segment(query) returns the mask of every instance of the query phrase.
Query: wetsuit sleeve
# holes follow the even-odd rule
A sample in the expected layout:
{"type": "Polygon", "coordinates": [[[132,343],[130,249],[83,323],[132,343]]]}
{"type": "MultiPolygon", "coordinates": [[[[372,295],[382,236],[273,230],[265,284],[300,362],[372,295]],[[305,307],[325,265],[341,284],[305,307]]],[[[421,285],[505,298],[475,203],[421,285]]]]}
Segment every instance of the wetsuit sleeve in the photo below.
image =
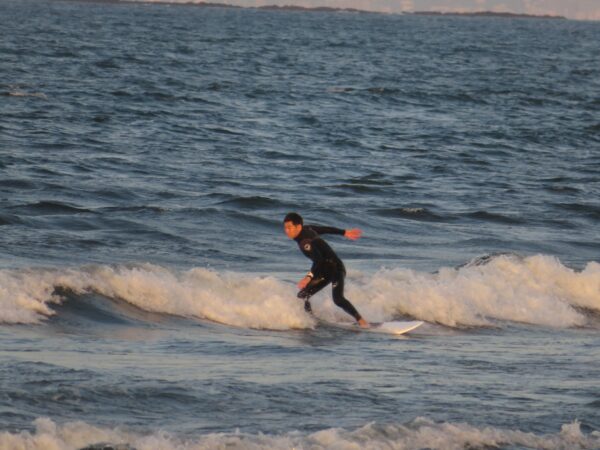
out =
{"type": "Polygon", "coordinates": [[[324,226],[312,225],[311,224],[311,228],[319,235],[324,234],[331,234],[344,235],[346,230],[333,227],[324,226]]]}

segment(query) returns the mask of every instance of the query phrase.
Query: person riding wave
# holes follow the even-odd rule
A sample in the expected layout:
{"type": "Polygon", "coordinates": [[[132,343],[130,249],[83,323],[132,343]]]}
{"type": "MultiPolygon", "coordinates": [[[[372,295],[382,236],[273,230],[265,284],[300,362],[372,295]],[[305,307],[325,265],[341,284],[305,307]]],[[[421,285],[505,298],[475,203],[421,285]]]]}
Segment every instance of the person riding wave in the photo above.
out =
{"type": "Polygon", "coordinates": [[[332,227],[313,225],[304,225],[303,218],[298,214],[293,212],[287,214],[284,219],[284,231],[289,238],[296,241],[302,253],[312,261],[311,269],[303,279],[299,281],[297,285],[299,289],[298,298],[305,300],[305,308],[308,312],[312,312],[309,298],[331,283],[332,287],[332,295],[334,303],[354,318],[361,327],[368,328],[369,324],[358,312],[351,302],[344,297],[344,283],[346,272],[344,264],[330,246],[321,238],[320,234],[333,234],[342,235],[351,240],[359,239],[363,232],[359,229],[353,229],[345,230],[332,227]]]}

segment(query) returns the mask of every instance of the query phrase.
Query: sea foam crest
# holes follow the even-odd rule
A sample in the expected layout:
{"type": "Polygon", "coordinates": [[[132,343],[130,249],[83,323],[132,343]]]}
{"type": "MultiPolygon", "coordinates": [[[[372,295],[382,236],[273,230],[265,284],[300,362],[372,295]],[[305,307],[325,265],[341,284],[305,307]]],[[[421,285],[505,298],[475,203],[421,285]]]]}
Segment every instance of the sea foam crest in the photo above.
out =
{"type": "MultiPolygon", "coordinates": [[[[540,255],[523,258],[513,255],[506,255],[489,258],[487,264],[477,265],[472,264],[457,268],[442,268],[436,273],[420,272],[407,269],[383,269],[372,275],[351,272],[352,283],[348,283],[348,296],[365,317],[373,321],[384,321],[407,316],[452,327],[499,325],[503,321],[524,323],[555,327],[591,326],[590,316],[585,310],[600,312],[600,264],[591,261],[581,272],[563,266],[558,259],[550,256],[540,255]]],[[[344,314],[329,302],[325,302],[318,313],[339,320],[344,320],[344,314]]]]}
{"type": "Polygon", "coordinates": [[[484,265],[469,265],[459,268],[444,268],[433,274],[404,269],[381,270],[373,276],[363,280],[358,288],[349,290],[349,294],[358,298],[371,298],[364,310],[369,316],[384,319],[392,316],[405,315],[450,326],[488,326],[503,320],[557,327],[585,326],[589,320],[583,309],[600,311],[600,263],[589,262],[583,271],[578,272],[562,265],[558,259],[550,256],[538,255],[524,258],[513,256],[497,256],[484,265]]]}
{"type": "Polygon", "coordinates": [[[358,448],[372,450],[385,448],[400,450],[422,448],[441,450],[461,450],[467,448],[490,448],[509,447],[532,448],[548,450],[576,450],[597,449],[600,445],[600,433],[583,434],[578,422],[563,425],[560,432],[543,435],[493,427],[478,427],[464,423],[437,423],[425,418],[418,418],[407,424],[369,424],[354,430],[331,428],[309,434],[294,432],[277,435],[234,433],[212,433],[184,439],[163,431],[142,435],[119,428],[101,428],[82,422],[71,422],[60,425],[48,418],[39,418],[34,422],[35,432],[0,433],[0,450],[20,448],[31,450],[85,450],[110,448],[122,450],[185,450],[205,450],[218,448],[237,449],[271,450],[297,448],[350,450],[358,448]]]}
{"type": "Polygon", "coordinates": [[[62,302],[62,297],[56,293],[56,287],[79,294],[94,292],[110,298],[121,299],[146,311],[201,318],[240,327],[279,329],[304,328],[314,326],[314,320],[305,314],[301,304],[295,298],[293,287],[274,278],[231,273],[219,273],[207,269],[197,268],[178,273],[149,263],[135,267],[120,267],[99,266],[76,269],[50,270],[38,269],[0,271],[0,321],[7,323],[34,323],[54,313],[49,305],[62,302]]]}
{"type": "MultiPolygon", "coordinates": [[[[563,266],[557,258],[538,255],[525,258],[498,256],[483,265],[469,265],[459,268],[444,268],[434,274],[406,269],[383,269],[373,274],[350,272],[347,284],[347,295],[361,313],[371,321],[381,321],[409,317],[453,327],[497,325],[504,321],[559,327],[586,326],[591,320],[586,311],[600,311],[600,264],[591,261],[581,272],[563,266]]],[[[293,284],[270,276],[261,276],[196,268],[186,271],[176,271],[149,264],[132,267],[93,266],[67,269],[0,270],[0,323],[35,323],[53,314],[52,304],[63,301],[56,288],[67,289],[77,294],[96,293],[112,299],[121,299],[146,311],[205,319],[240,327],[275,329],[309,328],[314,326],[314,320],[304,313],[301,302],[296,299],[296,289],[293,284]]],[[[313,298],[313,308],[317,315],[332,320],[352,320],[330,300],[330,293],[327,289],[313,298]]]]}

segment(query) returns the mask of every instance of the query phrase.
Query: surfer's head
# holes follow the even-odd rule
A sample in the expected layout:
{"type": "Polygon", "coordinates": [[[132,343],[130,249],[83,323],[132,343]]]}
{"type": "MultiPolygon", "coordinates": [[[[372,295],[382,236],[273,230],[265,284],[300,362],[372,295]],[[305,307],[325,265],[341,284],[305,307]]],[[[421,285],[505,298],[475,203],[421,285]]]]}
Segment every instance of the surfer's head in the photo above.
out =
{"type": "Polygon", "coordinates": [[[286,215],[284,219],[284,230],[287,236],[291,239],[295,239],[299,235],[302,230],[303,224],[303,220],[301,216],[295,212],[291,212],[286,215]]]}

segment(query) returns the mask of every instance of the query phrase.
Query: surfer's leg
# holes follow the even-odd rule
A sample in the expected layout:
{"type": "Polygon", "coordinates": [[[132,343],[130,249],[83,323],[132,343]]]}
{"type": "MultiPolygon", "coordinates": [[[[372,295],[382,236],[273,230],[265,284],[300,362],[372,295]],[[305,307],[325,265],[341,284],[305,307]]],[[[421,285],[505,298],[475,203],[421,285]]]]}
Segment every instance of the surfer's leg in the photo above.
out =
{"type": "Polygon", "coordinates": [[[305,299],[311,297],[322,289],[328,284],[330,283],[330,280],[324,277],[316,277],[311,280],[306,286],[306,287],[297,293],[298,298],[305,299]]]}
{"type": "Polygon", "coordinates": [[[311,304],[309,300],[309,298],[307,298],[306,300],[305,298],[304,308],[307,313],[312,314],[312,308],[311,304]]]}
{"type": "Polygon", "coordinates": [[[347,313],[353,317],[361,326],[368,327],[368,324],[361,316],[353,305],[344,296],[344,286],[345,272],[339,272],[335,278],[332,283],[332,290],[333,300],[336,305],[341,308],[347,313]]]}
{"type": "Polygon", "coordinates": [[[311,296],[315,294],[326,286],[330,281],[325,278],[321,277],[312,279],[305,288],[298,292],[297,297],[301,299],[305,300],[304,308],[307,313],[312,313],[312,309],[309,300],[311,296]]]}

